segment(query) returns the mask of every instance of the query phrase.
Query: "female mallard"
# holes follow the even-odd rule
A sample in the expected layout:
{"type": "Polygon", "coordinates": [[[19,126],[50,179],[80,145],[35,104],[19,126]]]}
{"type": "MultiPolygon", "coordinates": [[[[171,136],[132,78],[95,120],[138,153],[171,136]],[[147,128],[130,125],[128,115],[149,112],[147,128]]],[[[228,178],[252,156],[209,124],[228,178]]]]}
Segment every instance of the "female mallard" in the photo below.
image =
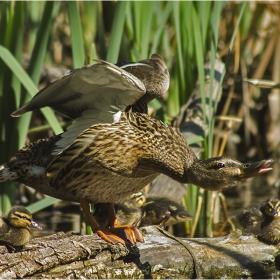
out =
{"type": "Polygon", "coordinates": [[[270,159],[250,164],[244,164],[234,159],[227,157],[220,157],[203,160],[198,160],[194,153],[178,130],[150,117],[146,114],[140,112],[144,106],[138,104],[139,100],[144,103],[165,92],[169,84],[169,76],[163,59],[157,55],[153,55],[151,59],[136,63],[133,75],[124,70],[110,63],[102,62],[73,71],[41,91],[26,105],[12,115],[18,116],[29,110],[33,110],[45,106],[49,106],[69,117],[75,119],[67,131],[48,140],[41,140],[25,146],[7,163],[0,167],[0,182],[11,180],[18,181],[46,194],[64,200],[80,202],[93,230],[103,237],[107,241],[115,243],[125,241],[115,236],[111,236],[110,232],[122,234],[124,228],[131,243],[142,240],[140,233],[135,227],[128,227],[119,228],[116,219],[114,209],[114,203],[140,190],[162,173],[182,183],[192,183],[208,190],[219,190],[234,185],[240,181],[258,174],[268,172],[273,161],[270,159]],[[110,231],[101,231],[90,212],[88,203],[108,203],[110,231]],[[135,77],[140,76],[142,81],[135,77]],[[142,75],[137,72],[138,68],[142,75]]]}
{"type": "Polygon", "coordinates": [[[280,241],[280,202],[277,198],[271,197],[264,202],[260,205],[253,206],[246,208],[240,213],[238,214],[237,219],[240,224],[244,229],[244,233],[248,234],[252,234],[256,235],[258,239],[266,243],[271,244],[278,244],[280,241]]]}
{"type": "Polygon", "coordinates": [[[13,246],[23,246],[31,240],[32,236],[30,230],[31,227],[37,228],[41,229],[39,225],[36,222],[32,221],[32,216],[30,212],[25,208],[21,206],[16,206],[11,209],[6,217],[0,217],[0,242],[6,244],[13,246]]]}

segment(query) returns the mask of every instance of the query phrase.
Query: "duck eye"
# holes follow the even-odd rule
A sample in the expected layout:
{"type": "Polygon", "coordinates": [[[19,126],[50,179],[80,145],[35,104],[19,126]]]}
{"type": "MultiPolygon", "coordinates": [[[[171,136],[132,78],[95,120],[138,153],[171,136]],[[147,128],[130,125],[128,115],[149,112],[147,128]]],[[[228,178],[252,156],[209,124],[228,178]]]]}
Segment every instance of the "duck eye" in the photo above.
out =
{"type": "Polygon", "coordinates": [[[246,168],[247,168],[251,165],[249,164],[244,164],[243,166],[246,168]]]}
{"type": "Polygon", "coordinates": [[[225,166],[225,164],[221,162],[220,162],[216,165],[220,168],[226,167],[225,166]]]}

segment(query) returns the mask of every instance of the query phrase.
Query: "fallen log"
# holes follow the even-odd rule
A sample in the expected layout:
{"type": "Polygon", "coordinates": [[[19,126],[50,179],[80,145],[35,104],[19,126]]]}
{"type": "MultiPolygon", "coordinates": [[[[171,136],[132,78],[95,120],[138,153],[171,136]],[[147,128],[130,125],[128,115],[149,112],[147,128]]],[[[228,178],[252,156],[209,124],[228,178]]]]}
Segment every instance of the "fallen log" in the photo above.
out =
{"type": "Polygon", "coordinates": [[[141,228],[145,241],[129,248],[120,244],[114,245],[107,243],[95,234],[91,235],[79,235],[60,233],[46,237],[34,238],[22,251],[8,252],[7,248],[2,246],[0,257],[0,279],[31,278],[94,278],[98,279],[111,278],[156,278],[160,279],[173,278],[245,278],[249,277],[256,278],[270,278],[274,275],[278,276],[280,267],[279,256],[279,246],[267,245],[259,241],[254,236],[242,236],[240,230],[223,237],[209,238],[177,238],[155,226],[141,228]]]}

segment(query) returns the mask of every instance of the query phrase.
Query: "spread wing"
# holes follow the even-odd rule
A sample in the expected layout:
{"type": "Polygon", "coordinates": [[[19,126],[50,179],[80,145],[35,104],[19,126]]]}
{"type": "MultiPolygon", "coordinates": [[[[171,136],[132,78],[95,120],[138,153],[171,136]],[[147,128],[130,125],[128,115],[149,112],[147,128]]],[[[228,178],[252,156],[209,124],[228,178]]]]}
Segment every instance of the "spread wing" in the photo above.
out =
{"type": "Polygon", "coordinates": [[[56,143],[57,147],[53,154],[59,153],[66,147],[74,141],[79,134],[92,125],[96,123],[111,123],[118,120],[121,111],[124,111],[126,107],[133,104],[146,93],[146,89],[142,82],[138,78],[117,66],[108,62],[100,60],[95,64],[89,65],[72,71],[68,71],[63,77],[42,90],[36,95],[26,104],[12,114],[12,116],[17,117],[29,111],[32,111],[46,106],[50,106],[56,111],[74,120],[63,135],[61,140],[56,143]]]}
{"type": "Polygon", "coordinates": [[[101,123],[111,123],[119,120],[120,113],[125,110],[128,106],[132,106],[133,111],[137,111],[143,113],[147,111],[147,103],[156,97],[161,95],[167,91],[169,84],[169,74],[165,63],[161,56],[153,54],[150,59],[143,60],[136,63],[126,63],[115,65],[102,60],[97,60],[97,64],[88,65],[81,68],[69,71],[60,79],[43,89],[37,94],[26,104],[16,111],[11,116],[18,117],[27,112],[39,109],[46,106],[49,106],[61,114],[74,120],[73,122],[62,135],[62,138],[56,144],[56,148],[53,152],[54,155],[59,154],[77,138],[80,133],[94,124],[101,123]]]}
{"type": "Polygon", "coordinates": [[[105,61],[99,60],[96,64],[88,65],[68,72],[61,78],[42,90],[37,94],[26,104],[19,109],[12,113],[12,117],[18,117],[29,111],[33,111],[41,108],[47,106],[51,107],[58,112],[72,119],[80,117],[85,110],[99,108],[101,111],[104,104],[108,104],[120,108],[133,104],[133,103],[146,93],[146,89],[142,82],[138,78],[117,66],[105,61]]]}

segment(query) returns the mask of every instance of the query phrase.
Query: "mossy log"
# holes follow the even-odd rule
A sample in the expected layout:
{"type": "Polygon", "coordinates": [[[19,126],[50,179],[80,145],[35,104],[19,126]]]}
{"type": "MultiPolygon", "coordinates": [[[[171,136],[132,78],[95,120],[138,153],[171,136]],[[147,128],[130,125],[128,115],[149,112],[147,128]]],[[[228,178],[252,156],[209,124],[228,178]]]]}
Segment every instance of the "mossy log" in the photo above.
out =
{"type": "Polygon", "coordinates": [[[279,264],[279,247],[262,243],[252,236],[242,236],[239,230],[227,236],[214,238],[176,238],[155,226],[141,228],[144,235],[145,242],[129,248],[120,244],[114,245],[107,243],[95,234],[91,235],[73,235],[62,233],[34,239],[22,250],[15,252],[9,253],[5,247],[0,247],[3,249],[0,255],[0,278],[80,278],[94,278],[98,279],[111,278],[160,278],[236,278],[271,278],[273,274],[278,277],[279,264]]]}

